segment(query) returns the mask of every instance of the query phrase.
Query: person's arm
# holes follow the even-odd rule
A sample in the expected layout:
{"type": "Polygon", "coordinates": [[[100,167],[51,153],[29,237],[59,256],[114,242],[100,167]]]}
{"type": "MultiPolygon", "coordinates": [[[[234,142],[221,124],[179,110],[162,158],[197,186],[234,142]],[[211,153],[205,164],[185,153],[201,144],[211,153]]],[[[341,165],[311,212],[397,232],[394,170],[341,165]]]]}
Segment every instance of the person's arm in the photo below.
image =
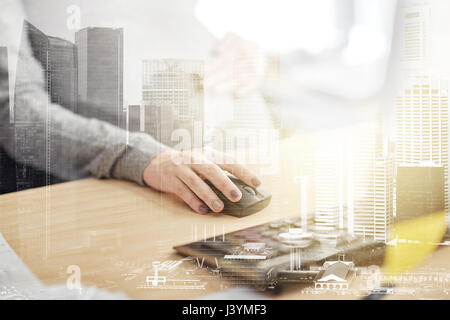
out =
{"type": "MultiPolygon", "coordinates": [[[[64,168],[64,172],[56,172],[60,166],[45,167],[45,161],[37,161],[35,164],[44,170],[50,169],[52,174],[67,179],[91,175],[101,178],[107,178],[111,177],[130,180],[143,185],[142,173],[152,158],[161,152],[165,148],[150,136],[142,133],[131,133],[129,137],[129,144],[125,143],[125,131],[101,121],[82,117],[56,104],[49,103],[49,99],[44,87],[41,65],[34,57],[27,37],[22,35],[18,24],[12,21],[22,16],[21,8],[16,1],[2,1],[2,12],[0,16],[0,46],[7,47],[10,60],[17,60],[17,65],[14,88],[15,92],[13,101],[14,119],[15,123],[26,123],[33,126],[35,138],[33,143],[27,142],[27,148],[34,148],[34,154],[39,155],[46,151],[45,141],[51,141],[52,161],[62,163],[64,168]],[[50,126],[50,131],[46,132],[46,126],[50,126]],[[16,40],[21,37],[20,41],[16,40]]],[[[9,94],[6,84],[7,79],[1,79],[0,102],[2,106],[0,118],[2,124],[6,124],[10,121],[5,100],[9,94]]],[[[2,146],[9,155],[14,157],[14,143],[10,141],[2,146]]],[[[5,77],[8,66],[2,61],[0,67],[0,73],[5,77]]],[[[7,125],[1,125],[2,130],[7,130],[7,125]]],[[[16,161],[23,160],[16,157],[16,161]]]]}

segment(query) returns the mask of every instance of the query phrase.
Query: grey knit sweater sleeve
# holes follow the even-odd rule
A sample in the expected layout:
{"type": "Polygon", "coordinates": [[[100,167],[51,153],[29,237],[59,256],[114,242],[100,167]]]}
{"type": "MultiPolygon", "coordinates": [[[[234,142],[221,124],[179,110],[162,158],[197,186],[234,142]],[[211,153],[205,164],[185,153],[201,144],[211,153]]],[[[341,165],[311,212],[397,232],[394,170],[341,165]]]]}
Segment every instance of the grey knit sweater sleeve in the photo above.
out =
{"type": "MultiPolygon", "coordinates": [[[[131,180],[143,185],[142,172],[152,159],[163,150],[167,148],[145,133],[130,133],[127,140],[126,131],[105,122],[80,116],[56,104],[50,103],[44,84],[43,74],[39,62],[33,57],[30,45],[25,37],[20,37],[24,15],[23,9],[18,0],[0,0],[0,47],[6,47],[9,59],[9,74],[7,60],[0,61],[0,135],[8,136],[6,130],[17,130],[17,125],[32,127],[33,143],[27,138],[27,154],[35,154],[36,159],[51,155],[47,161],[34,161],[34,165],[64,179],[72,179],[90,176],[131,180]],[[14,89],[12,108],[8,107],[9,88],[14,89]],[[62,165],[48,165],[48,161],[62,165]],[[10,116],[10,109],[14,116],[10,116]]],[[[17,145],[25,142],[22,134],[14,139],[0,139],[0,147],[19,162],[25,160],[17,156],[17,145]]]]}

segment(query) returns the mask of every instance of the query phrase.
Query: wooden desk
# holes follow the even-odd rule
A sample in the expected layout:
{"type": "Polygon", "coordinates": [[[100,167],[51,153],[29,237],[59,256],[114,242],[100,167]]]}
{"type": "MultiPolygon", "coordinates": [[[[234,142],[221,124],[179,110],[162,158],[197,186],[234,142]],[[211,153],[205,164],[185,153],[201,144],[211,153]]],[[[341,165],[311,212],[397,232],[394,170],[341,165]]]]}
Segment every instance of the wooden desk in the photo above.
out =
{"type": "MultiPolygon", "coordinates": [[[[193,267],[185,269],[182,277],[186,280],[195,280],[199,283],[207,282],[204,288],[188,288],[189,283],[181,283],[186,289],[146,289],[138,287],[144,284],[147,275],[152,275],[152,261],[178,260],[182,258],[173,251],[172,246],[194,240],[240,229],[280,218],[299,214],[300,206],[299,186],[295,181],[294,176],[307,174],[308,164],[298,165],[308,157],[301,157],[301,152],[307,152],[309,144],[308,139],[292,138],[284,141],[280,151],[282,155],[278,172],[274,174],[262,175],[263,187],[272,192],[273,198],[271,205],[263,211],[249,217],[239,218],[218,214],[199,215],[191,211],[185,204],[173,197],[127,182],[112,180],[87,179],[4,195],[0,196],[0,230],[6,239],[31,270],[46,284],[66,283],[68,265],[80,266],[82,284],[94,285],[112,290],[124,290],[131,298],[146,299],[193,299],[219,290],[230,285],[203,269],[197,270],[192,262],[182,263],[193,267]]],[[[295,290],[280,297],[289,299],[312,298],[324,298],[324,296],[302,296],[295,290]]]]}

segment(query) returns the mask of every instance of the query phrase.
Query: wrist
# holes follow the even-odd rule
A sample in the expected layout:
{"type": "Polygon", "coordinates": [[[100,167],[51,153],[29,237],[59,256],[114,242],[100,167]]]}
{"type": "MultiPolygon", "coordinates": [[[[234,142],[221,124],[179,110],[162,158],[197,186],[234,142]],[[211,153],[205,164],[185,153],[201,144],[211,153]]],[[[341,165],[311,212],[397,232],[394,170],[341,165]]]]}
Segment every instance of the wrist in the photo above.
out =
{"type": "Polygon", "coordinates": [[[168,148],[168,147],[158,142],[148,135],[144,133],[132,133],[129,137],[129,144],[127,144],[123,155],[118,160],[113,169],[112,176],[118,179],[123,179],[133,181],[141,185],[147,185],[144,181],[144,172],[154,158],[168,148]]]}

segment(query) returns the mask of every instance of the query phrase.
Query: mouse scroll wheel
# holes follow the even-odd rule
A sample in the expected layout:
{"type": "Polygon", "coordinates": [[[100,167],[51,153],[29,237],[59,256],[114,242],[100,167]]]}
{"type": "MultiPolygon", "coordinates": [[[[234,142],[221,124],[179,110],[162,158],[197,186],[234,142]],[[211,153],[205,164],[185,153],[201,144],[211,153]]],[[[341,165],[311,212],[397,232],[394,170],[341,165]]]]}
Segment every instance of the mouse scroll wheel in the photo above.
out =
{"type": "Polygon", "coordinates": [[[256,193],[254,189],[248,186],[245,186],[242,188],[250,194],[256,196],[256,193]]]}

